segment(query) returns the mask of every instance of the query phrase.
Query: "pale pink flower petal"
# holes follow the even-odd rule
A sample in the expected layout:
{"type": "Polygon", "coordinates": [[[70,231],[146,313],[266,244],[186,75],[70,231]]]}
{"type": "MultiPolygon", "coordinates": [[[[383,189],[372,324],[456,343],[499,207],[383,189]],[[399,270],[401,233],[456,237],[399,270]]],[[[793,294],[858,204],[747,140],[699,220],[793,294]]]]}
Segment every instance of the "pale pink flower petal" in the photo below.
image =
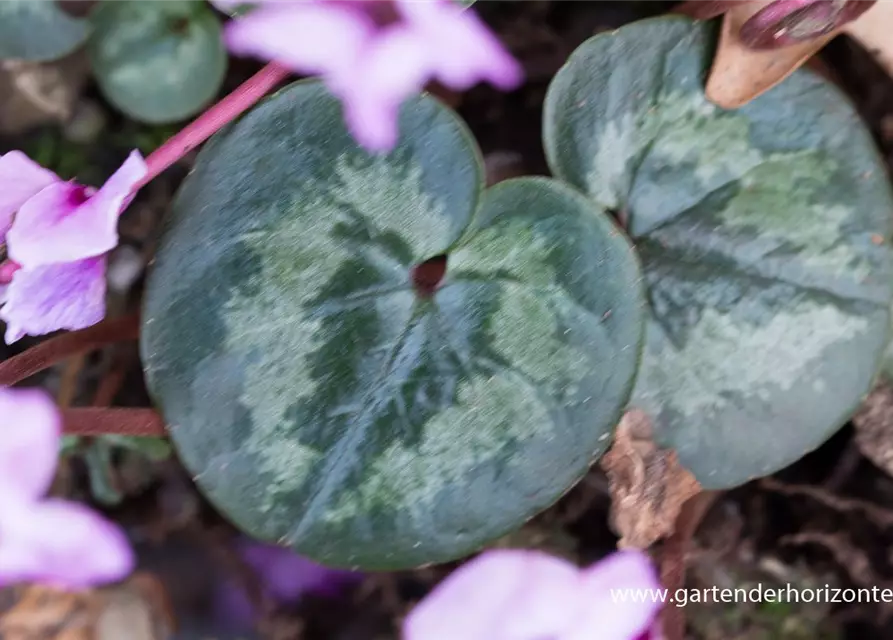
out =
{"type": "Polygon", "coordinates": [[[357,63],[361,51],[375,30],[375,25],[363,11],[356,10],[351,4],[338,3],[298,2],[269,5],[258,9],[228,25],[225,37],[228,48],[237,55],[249,55],[276,60],[300,73],[309,74],[323,74],[336,73],[357,63]]]}
{"type": "MultiPolygon", "coordinates": [[[[61,434],[61,424],[55,405],[46,393],[36,390],[11,390],[0,386],[0,518],[2,518],[4,497],[19,500],[33,500],[39,498],[48,490],[53,478],[58,457],[61,434]]],[[[0,546],[4,542],[0,536],[0,546]]]]}
{"type": "Polygon", "coordinates": [[[126,538],[119,528],[81,504],[51,499],[33,503],[7,503],[0,505],[0,586],[23,581],[37,581],[65,588],[80,588],[96,584],[120,580],[133,571],[134,557],[126,538]]]}
{"type": "Polygon", "coordinates": [[[397,123],[400,106],[405,99],[421,91],[426,83],[429,63],[425,46],[412,31],[400,26],[396,26],[387,30],[371,44],[365,53],[362,65],[350,69],[343,74],[330,76],[328,83],[333,92],[341,98],[344,104],[345,117],[349,130],[360,144],[373,151],[387,151],[395,145],[399,135],[397,123]]]}
{"type": "Polygon", "coordinates": [[[484,553],[458,569],[432,591],[408,616],[404,625],[405,640],[538,640],[542,638],[559,638],[576,612],[578,569],[568,562],[536,551],[497,550],[484,553]]]}
{"type": "Polygon", "coordinates": [[[431,75],[453,89],[464,90],[481,81],[486,81],[501,89],[513,89],[523,81],[523,73],[520,65],[504,48],[498,40],[472,10],[465,10],[450,0],[442,1],[397,0],[396,4],[409,25],[422,41],[428,43],[431,75]]]}
{"type": "Polygon", "coordinates": [[[624,604],[614,602],[610,589],[650,589],[659,587],[654,570],[644,553],[630,551],[617,553],[583,571],[567,561],[536,551],[488,551],[458,569],[428,595],[409,615],[404,624],[405,640],[543,640],[634,640],[651,631],[659,604],[650,601],[624,604]]]}
{"type": "Polygon", "coordinates": [[[116,246],[118,241],[117,226],[120,214],[132,198],[131,191],[147,172],[146,165],[139,153],[134,151],[98,192],[91,194],[89,189],[72,183],[57,183],[45,188],[21,206],[7,235],[9,257],[24,267],[33,267],[79,260],[104,254],[116,246]]]}
{"type": "Polygon", "coordinates": [[[453,88],[463,90],[484,79],[503,89],[515,87],[522,79],[521,68],[473,13],[464,11],[450,0],[398,0],[394,4],[401,19],[391,24],[377,24],[373,17],[381,2],[304,2],[266,3],[245,17],[229,23],[225,40],[234,53],[276,60],[300,73],[321,75],[331,91],[343,101],[348,128],[360,144],[373,151],[387,151],[397,143],[399,109],[402,102],[422,90],[429,80],[436,79],[453,88]]]}
{"type": "Polygon", "coordinates": [[[0,243],[12,224],[15,213],[27,200],[42,190],[60,179],[52,172],[43,168],[19,151],[12,151],[0,156],[0,243]]]}
{"type": "Polygon", "coordinates": [[[7,322],[6,341],[9,345],[26,335],[41,335],[61,329],[76,330],[96,324],[104,318],[106,285],[105,274],[105,257],[99,257],[75,262],[31,268],[22,268],[16,272],[7,290],[5,303],[0,310],[0,320],[7,322]]]}
{"type": "Polygon", "coordinates": [[[638,551],[619,551],[583,571],[579,592],[582,604],[579,615],[568,632],[561,640],[590,640],[593,629],[597,629],[602,640],[628,640],[638,637],[649,630],[661,606],[657,598],[649,599],[645,598],[645,590],[661,588],[656,572],[648,557],[638,551]],[[621,590],[627,590],[627,601],[612,596],[611,589],[617,593],[621,590]],[[638,590],[642,601],[634,603],[632,593],[638,590]]]}

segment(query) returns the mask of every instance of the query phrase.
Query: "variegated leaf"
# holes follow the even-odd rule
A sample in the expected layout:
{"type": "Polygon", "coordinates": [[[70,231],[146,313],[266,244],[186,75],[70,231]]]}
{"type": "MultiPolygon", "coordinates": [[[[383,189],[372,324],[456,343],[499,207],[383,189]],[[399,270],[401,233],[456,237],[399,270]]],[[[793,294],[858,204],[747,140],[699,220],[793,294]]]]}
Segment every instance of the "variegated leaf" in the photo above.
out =
{"type": "Polygon", "coordinates": [[[548,178],[507,181],[483,192],[480,154],[459,118],[429,96],[410,101],[401,108],[399,145],[389,155],[371,156],[357,146],[345,129],[339,103],[317,82],[294,84],[259,106],[208,144],[178,196],[147,287],[142,348],[148,382],[169,425],[175,446],[205,492],[235,523],[259,538],[291,545],[300,553],[333,566],[392,569],[457,558],[514,529],[562,495],[606,447],[634,380],[643,327],[640,274],[629,244],[607,216],[600,215],[582,195],[548,178]],[[446,275],[431,294],[413,284],[417,266],[447,254],[446,275]]]}
{"type": "Polygon", "coordinates": [[[91,14],[94,34],[89,43],[89,53],[100,89],[110,102],[130,117],[147,123],[167,123],[185,119],[197,113],[213,99],[222,85],[227,66],[227,55],[222,41],[220,20],[208,4],[200,0],[103,0],[91,14]]]}
{"type": "Polygon", "coordinates": [[[846,421],[872,383],[888,334],[893,270],[889,245],[893,204],[886,171],[858,114],[834,86],[805,70],[737,111],[723,111],[706,100],[702,89],[713,51],[714,28],[678,16],[643,21],[591,39],[579,47],[553,81],[546,102],[544,138],[552,171],[625,219],[643,262],[650,308],[645,353],[631,404],[648,412],[654,421],[657,442],[673,448],[706,488],[730,487],[781,468],[819,445],[846,421]]]}

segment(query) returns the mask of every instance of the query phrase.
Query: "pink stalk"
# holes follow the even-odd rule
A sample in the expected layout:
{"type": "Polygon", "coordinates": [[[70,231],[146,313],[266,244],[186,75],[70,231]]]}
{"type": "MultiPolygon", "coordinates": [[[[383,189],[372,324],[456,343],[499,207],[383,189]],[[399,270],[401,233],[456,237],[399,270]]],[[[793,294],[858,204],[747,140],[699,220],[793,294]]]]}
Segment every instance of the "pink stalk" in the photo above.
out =
{"type": "Polygon", "coordinates": [[[146,436],[163,437],[168,436],[163,418],[154,409],[140,408],[103,408],[78,408],[62,410],[63,424],[63,432],[67,435],[91,436],[108,435],[146,436]]]}
{"type": "Polygon", "coordinates": [[[278,84],[290,75],[290,71],[276,63],[271,62],[240,86],[168,140],[146,158],[148,172],[134,190],[141,188],[178,160],[201,144],[216,132],[252,106],[278,84]]]}

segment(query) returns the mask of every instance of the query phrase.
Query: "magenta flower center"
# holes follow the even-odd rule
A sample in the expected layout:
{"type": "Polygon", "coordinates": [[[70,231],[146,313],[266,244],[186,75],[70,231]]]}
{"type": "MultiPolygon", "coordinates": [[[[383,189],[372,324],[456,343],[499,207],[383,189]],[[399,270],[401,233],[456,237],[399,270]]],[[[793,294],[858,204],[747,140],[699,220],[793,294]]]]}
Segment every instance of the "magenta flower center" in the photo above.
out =
{"type": "Polygon", "coordinates": [[[96,192],[96,188],[79,185],[76,185],[71,191],[68,198],[70,206],[75,207],[79,206],[85,202],[96,192]]]}
{"type": "MultiPolygon", "coordinates": [[[[15,272],[22,267],[12,260],[6,260],[0,263],[0,285],[6,285],[10,283],[15,272]]],[[[1,244],[0,248],[2,248],[1,244]]]]}
{"type": "Polygon", "coordinates": [[[378,28],[386,27],[400,21],[400,16],[392,0],[330,0],[330,4],[337,5],[351,9],[358,9],[367,15],[378,28]]]}

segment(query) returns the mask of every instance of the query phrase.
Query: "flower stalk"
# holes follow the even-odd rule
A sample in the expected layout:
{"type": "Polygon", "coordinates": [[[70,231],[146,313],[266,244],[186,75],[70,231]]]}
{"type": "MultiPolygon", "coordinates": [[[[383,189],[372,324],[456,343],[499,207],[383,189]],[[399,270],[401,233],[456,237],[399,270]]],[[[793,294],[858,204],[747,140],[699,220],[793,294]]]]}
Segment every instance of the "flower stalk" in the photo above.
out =
{"type": "Polygon", "coordinates": [[[145,159],[149,170],[133,190],[138,190],[197,147],[224,126],[245,112],[291,74],[290,70],[273,62],[268,64],[234,91],[206,111],[195,120],[169,139],[145,159]]]}
{"type": "Polygon", "coordinates": [[[89,352],[111,343],[136,339],[139,334],[139,314],[131,315],[104,321],[82,330],[62,334],[42,342],[19,354],[0,363],[0,386],[11,386],[71,356],[89,352]]]}

